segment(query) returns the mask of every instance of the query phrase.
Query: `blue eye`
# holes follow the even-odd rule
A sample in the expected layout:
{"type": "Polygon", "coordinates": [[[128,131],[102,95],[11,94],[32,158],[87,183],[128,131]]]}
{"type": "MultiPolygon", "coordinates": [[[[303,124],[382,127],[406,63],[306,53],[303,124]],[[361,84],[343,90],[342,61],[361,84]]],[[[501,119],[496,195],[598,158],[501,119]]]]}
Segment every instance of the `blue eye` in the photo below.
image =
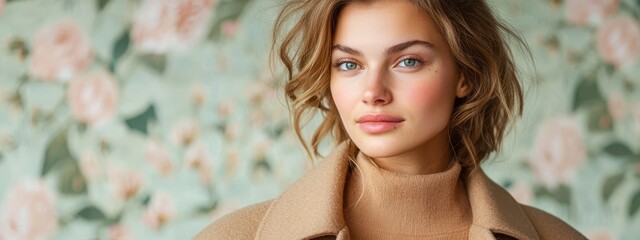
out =
{"type": "Polygon", "coordinates": [[[358,64],[357,64],[353,62],[345,61],[347,62],[338,63],[337,68],[342,71],[352,71],[358,69],[358,64]]]}
{"type": "Polygon", "coordinates": [[[419,64],[418,60],[416,59],[409,58],[407,59],[402,60],[399,64],[400,67],[414,67],[419,64]]]}

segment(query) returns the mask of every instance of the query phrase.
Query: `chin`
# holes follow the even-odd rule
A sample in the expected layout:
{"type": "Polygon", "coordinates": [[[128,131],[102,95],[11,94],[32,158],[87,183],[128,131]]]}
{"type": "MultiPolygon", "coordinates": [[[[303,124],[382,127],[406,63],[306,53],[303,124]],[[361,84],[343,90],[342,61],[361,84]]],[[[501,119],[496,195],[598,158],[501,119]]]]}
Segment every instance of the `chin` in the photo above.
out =
{"type": "Polygon", "coordinates": [[[407,151],[410,147],[397,140],[385,139],[359,138],[361,139],[354,139],[355,144],[361,152],[370,157],[375,158],[386,158],[401,155],[402,153],[407,151]]]}

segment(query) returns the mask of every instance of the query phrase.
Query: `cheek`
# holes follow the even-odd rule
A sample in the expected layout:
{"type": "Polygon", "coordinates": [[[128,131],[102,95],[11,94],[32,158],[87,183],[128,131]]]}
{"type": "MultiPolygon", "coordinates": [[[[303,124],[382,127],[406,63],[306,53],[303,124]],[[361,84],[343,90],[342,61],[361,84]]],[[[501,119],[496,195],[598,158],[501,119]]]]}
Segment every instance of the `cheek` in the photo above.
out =
{"type": "Polygon", "coordinates": [[[446,110],[451,111],[455,97],[454,93],[455,93],[450,85],[442,81],[437,81],[433,82],[429,80],[410,86],[403,93],[406,106],[417,111],[415,113],[427,114],[431,115],[441,113],[446,110]]]}
{"type": "Polygon", "coordinates": [[[345,116],[344,115],[350,107],[354,95],[352,91],[349,91],[347,87],[332,80],[330,84],[330,91],[335,105],[340,115],[344,120],[345,116]]]}

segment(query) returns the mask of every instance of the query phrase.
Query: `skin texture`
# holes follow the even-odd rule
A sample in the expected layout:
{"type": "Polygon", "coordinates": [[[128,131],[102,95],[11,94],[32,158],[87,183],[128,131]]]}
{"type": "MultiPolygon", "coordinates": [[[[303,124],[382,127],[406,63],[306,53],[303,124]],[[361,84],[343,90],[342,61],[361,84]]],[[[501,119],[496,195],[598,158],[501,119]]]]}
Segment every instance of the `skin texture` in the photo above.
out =
{"type": "Polygon", "coordinates": [[[467,96],[469,90],[463,76],[459,71],[445,39],[437,30],[431,19],[423,14],[410,1],[377,1],[369,4],[350,4],[341,11],[333,41],[331,81],[330,85],[332,97],[348,135],[363,153],[372,158],[380,168],[396,172],[410,174],[426,174],[444,171],[449,166],[452,156],[447,129],[453,109],[455,98],[467,96]],[[386,114],[398,117],[404,120],[393,129],[380,133],[371,133],[363,130],[357,120],[366,114],[386,114]]]}

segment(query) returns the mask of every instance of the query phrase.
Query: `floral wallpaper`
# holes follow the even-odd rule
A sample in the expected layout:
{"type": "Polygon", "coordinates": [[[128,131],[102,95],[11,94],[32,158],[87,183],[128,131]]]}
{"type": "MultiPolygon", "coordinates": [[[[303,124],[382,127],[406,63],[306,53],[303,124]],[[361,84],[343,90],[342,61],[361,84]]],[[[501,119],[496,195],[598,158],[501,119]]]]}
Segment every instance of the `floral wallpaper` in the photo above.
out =
{"type": "MultiPolygon", "coordinates": [[[[271,28],[279,1],[255,0],[0,0],[0,239],[188,239],[218,217],[246,205],[273,198],[311,167],[291,130],[280,80],[273,79],[267,64],[271,28]]],[[[488,174],[511,192],[518,201],[541,208],[565,220],[592,239],[636,239],[640,234],[640,49],[640,0],[493,0],[491,5],[527,40],[533,57],[516,52],[526,91],[525,114],[510,133],[501,152],[482,166],[488,174]]]]}

